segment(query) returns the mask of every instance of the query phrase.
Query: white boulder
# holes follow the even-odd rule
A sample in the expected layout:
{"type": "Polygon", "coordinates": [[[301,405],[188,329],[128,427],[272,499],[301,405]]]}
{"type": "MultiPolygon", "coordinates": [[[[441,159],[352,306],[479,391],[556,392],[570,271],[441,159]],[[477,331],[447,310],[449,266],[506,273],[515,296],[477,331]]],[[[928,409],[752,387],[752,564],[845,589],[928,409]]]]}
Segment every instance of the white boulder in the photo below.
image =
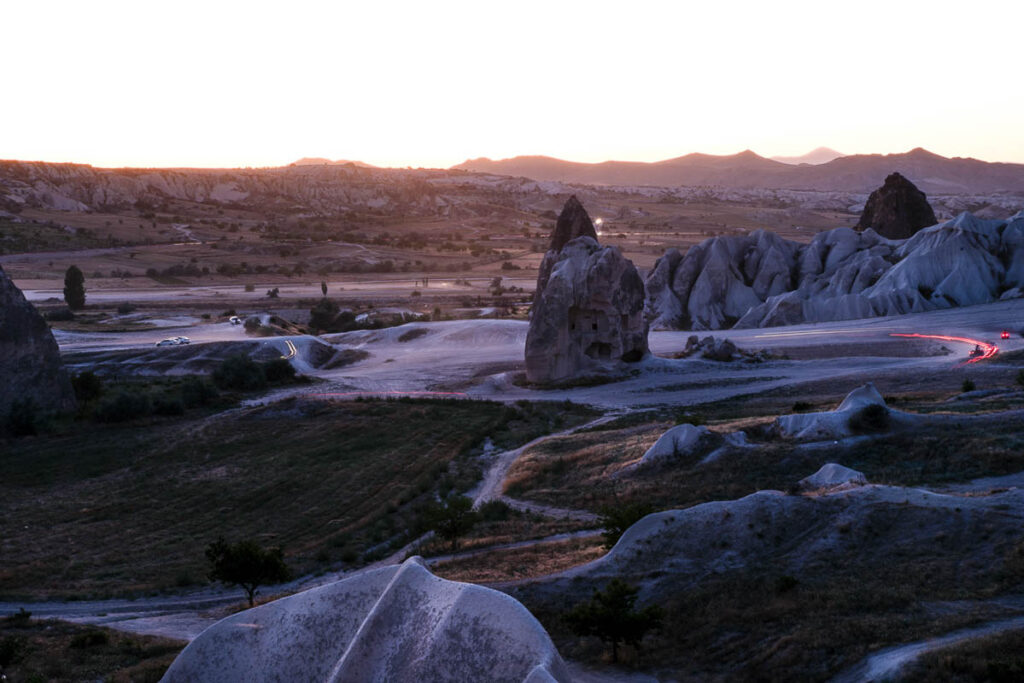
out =
{"type": "Polygon", "coordinates": [[[871,404],[885,406],[885,401],[872,383],[867,383],[849,393],[837,409],[832,411],[786,415],[776,418],[773,427],[776,433],[783,437],[803,441],[818,441],[838,439],[850,436],[854,433],[849,424],[851,416],[871,404]]]}
{"type": "Polygon", "coordinates": [[[674,427],[665,432],[645,453],[641,459],[640,466],[647,466],[660,463],[678,457],[693,454],[704,445],[711,436],[711,432],[705,427],[686,423],[674,427]]]}
{"type": "Polygon", "coordinates": [[[866,485],[867,481],[863,473],[835,463],[826,463],[817,472],[803,479],[798,483],[799,487],[805,490],[832,490],[840,488],[847,488],[853,486],[866,485]]]}
{"type": "Polygon", "coordinates": [[[291,596],[230,616],[204,631],[182,651],[161,680],[167,683],[218,683],[264,681],[500,681],[537,683],[570,680],[566,668],[544,628],[520,603],[505,594],[479,586],[448,581],[433,576],[416,557],[400,565],[365,571],[347,579],[291,596]]]}

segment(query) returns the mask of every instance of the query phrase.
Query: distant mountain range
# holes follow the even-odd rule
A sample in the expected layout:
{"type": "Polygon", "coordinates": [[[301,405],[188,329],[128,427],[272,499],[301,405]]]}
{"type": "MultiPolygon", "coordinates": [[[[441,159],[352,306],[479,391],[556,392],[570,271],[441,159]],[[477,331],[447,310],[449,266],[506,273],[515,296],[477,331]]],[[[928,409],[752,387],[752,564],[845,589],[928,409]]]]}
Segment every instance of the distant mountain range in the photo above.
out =
{"type": "Polygon", "coordinates": [[[536,180],[598,185],[705,186],[748,188],[801,189],[824,191],[869,192],[882,184],[886,176],[896,170],[928,194],[983,194],[1007,191],[1024,192],[1024,164],[992,163],[970,158],[946,158],[918,147],[905,154],[840,156],[824,163],[796,165],[762,157],[748,150],[735,155],[719,156],[696,153],[653,163],[612,161],[591,164],[572,162],[544,156],[524,156],[496,161],[484,158],[467,161],[452,168],[510,176],[521,176],[536,180]]]}
{"type": "Polygon", "coordinates": [[[351,164],[358,167],[367,168],[379,168],[361,161],[345,160],[330,160],[325,158],[313,157],[303,157],[289,165],[294,166],[333,165],[344,165],[351,164]]]}
{"type": "Polygon", "coordinates": [[[845,155],[837,151],[827,147],[819,147],[801,156],[774,156],[769,158],[772,160],[792,165],[807,164],[816,165],[823,164],[845,155]]]}

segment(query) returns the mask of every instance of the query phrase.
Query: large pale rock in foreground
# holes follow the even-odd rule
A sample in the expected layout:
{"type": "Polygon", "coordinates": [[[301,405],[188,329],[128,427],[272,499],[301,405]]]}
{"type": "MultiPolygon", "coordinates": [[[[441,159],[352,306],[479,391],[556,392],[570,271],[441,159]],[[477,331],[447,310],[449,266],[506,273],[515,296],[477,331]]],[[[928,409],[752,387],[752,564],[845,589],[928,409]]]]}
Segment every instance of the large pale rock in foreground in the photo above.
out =
{"type": "Polygon", "coordinates": [[[922,228],[936,224],[937,220],[933,210],[927,200],[925,193],[918,189],[914,184],[899,173],[893,173],[887,176],[883,185],[871,193],[856,227],[863,229],[871,228],[884,237],[891,239],[902,239],[909,238],[922,228]]]}
{"type": "Polygon", "coordinates": [[[304,592],[233,615],[208,628],[179,655],[162,679],[168,683],[213,683],[273,681],[500,681],[537,683],[570,680],[564,664],[544,628],[520,603],[505,594],[483,587],[443,580],[432,575],[416,557],[401,565],[366,571],[344,580],[304,592]]]}
{"type": "Polygon", "coordinates": [[[646,317],[654,328],[706,330],[711,329],[761,327],[895,315],[986,303],[1008,297],[1024,289],[1024,211],[1006,220],[984,220],[965,212],[954,219],[920,230],[903,242],[886,239],[870,229],[860,232],[845,227],[817,234],[809,244],[798,244],[761,230],[748,235],[713,237],[689,249],[684,256],[672,248],[658,261],[647,278],[646,317]]]}
{"type": "Polygon", "coordinates": [[[580,204],[573,196],[566,205],[552,238],[552,249],[547,252],[541,267],[525,350],[526,372],[529,381],[539,383],[556,383],[613,369],[620,363],[640,361],[648,352],[647,335],[648,327],[644,317],[644,284],[635,266],[615,247],[601,247],[592,235],[594,226],[580,204]]]}
{"type": "Polygon", "coordinates": [[[0,267],[0,420],[5,419],[15,399],[30,399],[42,411],[66,411],[75,409],[75,400],[70,381],[60,357],[58,347],[48,326],[36,309],[25,298],[23,294],[0,267]]]}

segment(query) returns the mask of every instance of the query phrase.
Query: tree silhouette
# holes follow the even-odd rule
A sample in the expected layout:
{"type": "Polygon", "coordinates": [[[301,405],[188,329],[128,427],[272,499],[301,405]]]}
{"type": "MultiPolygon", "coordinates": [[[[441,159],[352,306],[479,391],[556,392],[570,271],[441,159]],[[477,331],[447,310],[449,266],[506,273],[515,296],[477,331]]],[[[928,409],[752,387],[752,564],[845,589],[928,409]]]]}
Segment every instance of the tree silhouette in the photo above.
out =
{"type": "Polygon", "coordinates": [[[251,540],[244,540],[234,544],[228,544],[221,538],[206,548],[206,556],[212,567],[208,576],[211,581],[217,581],[242,587],[246,592],[250,608],[254,605],[254,600],[257,588],[262,585],[290,580],[291,574],[283,559],[283,554],[280,548],[263,549],[259,544],[251,540]]]}
{"type": "Polygon", "coordinates": [[[321,288],[323,296],[326,297],[328,291],[328,287],[325,281],[321,281],[321,288]]]}
{"type": "Polygon", "coordinates": [[[86,298],[84,283],[84,274],[77,266],[73,265],[66,270],[64,281],[64,288],[63,292],[65,301],[70,309],[75,310],[79,310],[84,307],[86,298]]]}
{"type": "Polygon", "coordinates": [[[638,588],[631,586],[617,577],[611,581],[603,592],[597,590],[590,601],[576,605],[564,618],[574,633],[583,636],[595,636],[612,645],[612,662],[618,662],[618,645],[622,643],[637,646],[649,631],[660,628],[665,612],[655,604],[640,610],[634,609],[637,598],[638,588]]]}
{"type": "Polygon", "coordinates": [[[458,538],[472,530],[479,518],[477,512],[472,509],[473,501],[465,496],[450,496],[432,508],[428,513],[428,526],[441,538],[450,542],[452,551],[457,550],[458,538]]]}

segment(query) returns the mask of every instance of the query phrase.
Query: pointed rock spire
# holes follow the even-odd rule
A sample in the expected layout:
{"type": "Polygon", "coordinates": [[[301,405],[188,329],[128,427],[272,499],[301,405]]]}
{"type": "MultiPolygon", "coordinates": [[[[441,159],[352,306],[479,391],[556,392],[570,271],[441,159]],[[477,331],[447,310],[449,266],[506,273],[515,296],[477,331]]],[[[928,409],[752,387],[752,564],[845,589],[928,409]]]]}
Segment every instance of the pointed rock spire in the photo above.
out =
{"type": "Polygon", "coordinates": [[[920,229],[934,225],[938,222],[925,194],[901,174],[894,172],[886,178],[883,186],[871,193],[856,228],[861,230],[871,228],[884,237],[891,239],[902,239],[909,238],[920,229]]]}
{"type": "Polygon", "coordinates": [[[565,204],[552,233],[549,249],[558,252],[571,240],[581,236],[588,236],[597,241],[597,235],[590,217],[575,195],[572,195],[565,204]]]}

